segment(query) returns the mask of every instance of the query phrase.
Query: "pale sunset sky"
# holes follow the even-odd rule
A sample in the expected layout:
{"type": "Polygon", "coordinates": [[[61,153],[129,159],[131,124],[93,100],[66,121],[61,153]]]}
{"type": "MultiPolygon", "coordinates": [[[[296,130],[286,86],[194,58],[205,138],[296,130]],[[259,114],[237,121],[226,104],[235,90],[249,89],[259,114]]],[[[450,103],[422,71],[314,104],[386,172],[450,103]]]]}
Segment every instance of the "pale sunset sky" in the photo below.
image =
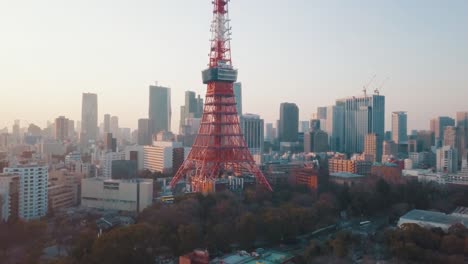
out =
{"type": "MultiPolygon", "coordinates": [[[[428,129],[430,118],[439,115],[454,116],[456,111],[468,110],[468,1],[458,0],[437,1],[425,0],[381,0],[343,1],[327,0],[231,0],[230,7],[233,64],[239,71],[239,79],[243,84],[243,112],[259,114],[267,122],[273,122],[279,118],[279,106],[281,102],[294,102],[300,107],[300,120],[308,120],[317,107],[332,105],[336,99],[361,94],[362,87],[373,75],[377,75],[372,90],[385,79],[390,78],[380,91],[386,97],[387,131],[392,111],[408,111],[408,129],[428,129]]],[[[77,121],[81,119],[81,96],[83,92],[98,93],[99,124],[106,112],[118,116],[121,127],[137,128],[137,119],[148,116],[148,86],[156,81],[161,85],[172,88],[173,131],[178,132],[179,111],[184,99],[184,91],[192,90],[204,96],[206,87],[201,82],[201,71],[207,66],[212,11],[211,0],[42,0],[0,0],[0,129],[6,126],[10,129],[14,119],[22,120],[22,127],[31,122],[41,126],[61,115],[77,121]]]]}

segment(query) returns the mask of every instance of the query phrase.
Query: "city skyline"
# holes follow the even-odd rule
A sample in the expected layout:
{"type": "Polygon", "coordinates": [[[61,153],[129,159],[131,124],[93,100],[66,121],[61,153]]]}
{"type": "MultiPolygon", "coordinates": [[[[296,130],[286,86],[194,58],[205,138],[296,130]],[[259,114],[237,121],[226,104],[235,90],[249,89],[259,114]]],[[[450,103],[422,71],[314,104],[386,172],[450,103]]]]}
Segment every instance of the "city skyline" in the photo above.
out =
{"type": "MultiPolygon", "coordinates": [[[[468,40],[463,27],[467,19],[462,13],[467,4],[463,2],[438,3],[416,2],[372,3],[358,10],[355,5],[331,3],[322,4],[299,1],[287,6],[281,1],[260,1],[254,4],[244,0],[238,0],[230,9],[235,38],[232,43],[235,65],[239,70],[239,79],[243,84],[243,112],[259,114],[266,123],[276,123],[280,102],[295,102],[300,110],[300,120],[308,120],[318,106],[334,105],[335,99],[362,94],[362,87],[374,73],[378,75],[369,92],[389,76],[381,92],[387,99],[386,131],[390,129],[388,112],[408,111],[408,129],[427,129],[431,118],[445,115],[455,117],[456,111],[465,111],[463,87],[468,80],[466,76],[468,52],[462,48],[468,40]],[[252,23],[258,18],[255,11],[261,11],[266,2],[268,7],[261,15],[265,24],[252,23]],[[280,33],[262,30],[267,26],[277,28],[280,33]],[[299,48],[303,57],[293,56],[299,48]],[[250,56],[249,50],[257,50],[256,56],[250,56]],[[291,79],[287,76],[303,76],[298,79],[291,79]],[[240,12],[254,8],[251,12],[240,12]],[[295,30],[286,30],[294,26],[295,30]]],[[[21,3],[9,3],[0,9],[0,21],[5,29],[5,48],[0,50],[0,70],[5,73],[0,79],[0,86],[8,92],[4,96],[9,99],[0,106],[0,128],[11,127],[15,119],[22,120],[21,127],[31,122],[44,128],[46,123],[62,115],[76,121],[80,120],[82,92],[97,93],[99,100],[99,113],[111,113],[119,117],[120,127],[137,128],[138,119],[147,117],[148,86],[156,80],[162,85],[172,88],[173,108],[172,131],[178,132],[179,106],[183,105],[185,91],[190,90],[205,96],[200,72],[208,62],[206,46],[209,38],[206,19],[210,2],[186,3],[183,16],[193,19],[190,32],[186,32],[186,19],[175,15],[180,10],[176,3],[148,2],[135,3],[128,1],[95,3],[88,1],[71,4],[52,1],[50,5],[31,3],[25,9],[21,3]],[[187,48],[184,38],[190,37],[191,49],[187,48]]],[[[102,114],[97,119],[102,123],[102,114]]]]}

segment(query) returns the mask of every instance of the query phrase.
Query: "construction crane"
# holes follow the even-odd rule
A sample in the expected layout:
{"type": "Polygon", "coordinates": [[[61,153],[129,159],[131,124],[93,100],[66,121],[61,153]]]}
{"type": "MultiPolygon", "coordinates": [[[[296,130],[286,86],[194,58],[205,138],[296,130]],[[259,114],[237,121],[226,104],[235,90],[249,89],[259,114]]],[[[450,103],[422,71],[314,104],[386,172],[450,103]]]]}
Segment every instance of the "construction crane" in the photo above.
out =
{"type": "Polygon", "coordinates": [[[370,85],[371,85],[374,80],[376,76],[376,75],[375,73],[367,84],[363,86],[363,91],[365,96],[367,96],[367,90],[370,85]]]}
{"type": "Polygon", "coordinates": [[[375,94],[378,95],[380,94],[380,90],[385,84],[389,79],[387,76],[386,80],[385,78],[380,85],[376,87],[376,89],[374,91],[375,94]]]}

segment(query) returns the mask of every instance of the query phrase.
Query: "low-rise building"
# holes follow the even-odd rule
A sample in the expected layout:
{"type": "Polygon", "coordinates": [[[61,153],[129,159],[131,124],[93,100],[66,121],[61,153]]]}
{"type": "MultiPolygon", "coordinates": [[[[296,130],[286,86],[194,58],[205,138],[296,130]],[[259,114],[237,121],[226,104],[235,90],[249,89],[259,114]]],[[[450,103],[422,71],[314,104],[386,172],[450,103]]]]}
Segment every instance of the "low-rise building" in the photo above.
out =
{"type": "Polygon", "coordinates": [[[337,172],[333,173],[330,173],[330,176],[329,181],[336,184],[341,185],[353,186],[359,184],[363,183],[366,178],[365,176],[357,174],[355,174],[347,172],[337,172]]]}
{"type": "Polygon", "coordinates": [[[88,178],[82,179],[81,194],[81,205],[85,207],[117,210],[133,212],[140,212],[144,209],[152,204],[153,192],[153,180],[145,179],[119,180],[99,178],[88,178]]]}
{"type": "Polygon", "coordinates": [[[329,159],[328,166],[329,164],[329,172],[332,173],[347,172],[352,174],[369,175],[371,172],[372,162],[368,161],[360,160],[352,160],[336,158],[331,158],[333,159],[329,159]]]}
{"type": "Polygon", "coordinates": [[[416,224],[422,227],[427,228],[440,228],[446,232],[453,225],[458,224],[462,224],[466,227],[468,227],[468,218],[454,214],[447,214],[439,212],[429,211],[415,209],[410,211],[401,217],[398,222],[398,226],[400,227],[405,224],[416,224]]]}

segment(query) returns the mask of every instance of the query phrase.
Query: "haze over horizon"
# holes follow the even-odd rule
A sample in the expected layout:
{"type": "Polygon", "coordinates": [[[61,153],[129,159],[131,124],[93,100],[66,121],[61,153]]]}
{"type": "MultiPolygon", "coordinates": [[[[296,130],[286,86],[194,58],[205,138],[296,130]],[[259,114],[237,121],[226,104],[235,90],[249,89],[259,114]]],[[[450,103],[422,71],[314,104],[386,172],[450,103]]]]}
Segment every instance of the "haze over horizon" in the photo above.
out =
{"type": "MultiPolygon", "coordinates": [[[[295,102],[300,108],[300,120],[308,120],[317,107],[332,105],[335,99],[362,94],[362,87],[376,73],[376,80],[369,91],[389,76],[388,81],[381,90],[381,94],[386,96],[386,130],[390,129],[390,115],[392,111],[408,111],[408,129],[428,129],[430,118],[439,115],[454,116],[456,111],[467,111],[468,77],[468,18],[465,14],[468,7],[467,1],[395,1],[382,3],[363,1],[358,4],[344,1],[319,1],[297,0],[288,2],[277,0],[234,0],[230,5],[233,63],[239,70],[239,79],[243,84],[243,112],[259,114],[267,122],[274,122],[279,116],[280,102],[295,102]]],[[[106,113],[118,116],[121,127],[137,128],[137,119],[148,117],[148,86],[155,83],[172,88],[172,129],[177,132],[180,107],[183,103],[185,90],[193,90],[204,97],[206,88],[201,82],[201,71],[206,67],[208,60],[211,1],[191,1],[181,6],[177,1],[91,1],[70,2],[55,0],[43,2],[21,0],[0,2],[0,30],[2,37],[0,44],[0,85],[3,99],[0,105],[0,129],[6,126],[10,129],[15,118],[45,127],[46,121],[64,115],[78,122],[81,118],[81,93],[86,92],[98,93],[99,124],[106,113]]]]}

